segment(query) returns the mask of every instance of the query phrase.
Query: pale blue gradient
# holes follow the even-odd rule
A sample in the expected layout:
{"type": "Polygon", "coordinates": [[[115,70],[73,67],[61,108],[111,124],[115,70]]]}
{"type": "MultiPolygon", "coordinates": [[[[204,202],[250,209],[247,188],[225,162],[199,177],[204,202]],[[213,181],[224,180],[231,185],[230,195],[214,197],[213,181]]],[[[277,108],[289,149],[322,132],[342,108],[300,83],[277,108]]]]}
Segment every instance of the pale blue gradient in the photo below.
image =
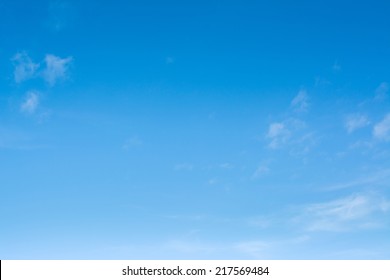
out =
{"type": "Polygon", "coordinates": [[[390,1],[128,1],[7,1],[0,3],[0,259],[390,259],[390,23],[390,1]]]}

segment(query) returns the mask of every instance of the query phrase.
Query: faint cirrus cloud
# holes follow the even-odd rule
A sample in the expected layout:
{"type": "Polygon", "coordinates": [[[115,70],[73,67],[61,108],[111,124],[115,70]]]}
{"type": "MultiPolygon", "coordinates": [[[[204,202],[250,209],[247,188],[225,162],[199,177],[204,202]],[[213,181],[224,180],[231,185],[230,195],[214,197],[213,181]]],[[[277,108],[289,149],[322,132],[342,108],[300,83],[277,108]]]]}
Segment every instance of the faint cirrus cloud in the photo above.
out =
{"type": "Polygon", "coordinates": [[[325,202],[311,204],[304,206],[301,210],[301,214],[293,219],[296,222],[303,224],[304,230],[309,231],[324,231],[337,232],[359,230],[365,230],[386,227],[388,224],[390,209],[390,200],[376,193],[356,193],[348,196],[325,202]]]}
{"type": "Polygon", "coordinates": [[[40,100],[39,99],[39,93],[35,91],[30,91],[28,92],[27,92],[26,96],[20,107],[21,112],[28,114],[34,114],[37,109],[39,105],[40,100]]]}
{"type": "Polygon", "coordinates": [[[30,79],[38,78],[42,78],[49,86],[54,86],[58,81],[62,80],[66,80],[69,76],[69,69],[70,65],[73,60],[71,56],[64,58],[51,54],[46,54],[43,63],[36,63],[28,56],[27,52],[23,51],[15,54],[11,59],[14,65],[14,79],[16,83],[20,83],[30,79]]]}
{"type": "Polygon", "coordinates": [[[59,80],[63,80],[67,78],[68,78],[68,72],[69,66],[73,59],[73,58],[69,56],[70,57],[63,58],[50,54],[45,55],[45,60],[46,68],[43,70],[42,75],[44,79],[50,86],[54,86],[59,80]]]}
{"type": "Polygon", "coordinates": [[[309,101],[308,95],[306,90],[301,89],[291,102],[291,106],[295,111],[300,112],[307,112],[309,107],[309,101]]]}
{"type": "Polygon", "coordinates": [[[345,127],[348,133],[351,133],[361,128],[368,126],[370,123],[366,115],[358,114],[352,114],[348,116],[347,116],[345,120],[345,127]]]}
{"type": "Polygon", "coordinates": [[[14,65],[14,79],[16,83],[20,83],[24,81],[35,77],[38,69],[40,65],[38,63],[34,63],[32,60],[25,51],[23,51],[15,54],[11,59],[14,65]]]}
{"type": "Polygon", "coordinates": [[[383,119],[374,126],[373,133],[374,138],[375,138],[382,141],[390,141],[390,113],[388,113],[383,119]]]}
{"type": "Polygon", "coordinates": [[[387,82],[383,82],[376,88],[375,93],[375,100],[380,101],[381,101],[387,98],[389,90],[389,86],[387,82]]]}

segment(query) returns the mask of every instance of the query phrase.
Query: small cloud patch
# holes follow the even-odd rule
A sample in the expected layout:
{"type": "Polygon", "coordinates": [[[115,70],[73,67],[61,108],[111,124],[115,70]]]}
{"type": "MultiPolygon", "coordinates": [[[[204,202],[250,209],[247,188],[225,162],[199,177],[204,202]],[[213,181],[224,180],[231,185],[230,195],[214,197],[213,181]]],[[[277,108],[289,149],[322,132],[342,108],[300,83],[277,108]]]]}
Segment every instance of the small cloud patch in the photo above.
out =
{"type": "Polygon", "coordinates": [[[39,64],[33,62],[26,52],[17,52],[11,60],[13,63],[15,68],[14,69],[14,79],[16,83],[20,83],[24,81],[32,78],[35,77],[37,71],[39,67],[39,64]]]}
{"type": "Polygon", "coordinates": [[[295,111],[300,112],[304,112],[308,111],[309,106],[308,97],[306,90],[300,90],[296,96],[295,96],[291,102],[291,106],[295,111]]]}
{"type": "Polygon", "coordinates": [[[373,136],[377,139],[383,141],[390,141],[390,113],[384,117],[384,119],[375,125],[373,131],[373,136]]]}
{"type": "Polygon", "coordinates": [[[345,127],[348,133],[350,133],[354,132],[354,131],[369,125],[370,123],[368,119],[365,115],[355,114],[354,115],[350,115],[346,118],[345,123],[345,127]]]}
{"type": "Polygon", "coordinates": [[[34,91],[31,91],[27,93],[27,94],[24,101],[22,103],[20,107],[21,112],[28,114],[34,114],[37,109],[39,105],[39,101],[40,102],[38,93],[34,91]]]}
{"type": "Polygon", "coordinates": [[[67,78],[69,65],[72,61],[73,59],[72,57],[62,58],[59,57],[51,54],[47,54],[45,57],[46,68],[43,70],[42,75],[44,79],[50,86],[54,86],[57,82],[58,80],[62,80],[67,78]]]}

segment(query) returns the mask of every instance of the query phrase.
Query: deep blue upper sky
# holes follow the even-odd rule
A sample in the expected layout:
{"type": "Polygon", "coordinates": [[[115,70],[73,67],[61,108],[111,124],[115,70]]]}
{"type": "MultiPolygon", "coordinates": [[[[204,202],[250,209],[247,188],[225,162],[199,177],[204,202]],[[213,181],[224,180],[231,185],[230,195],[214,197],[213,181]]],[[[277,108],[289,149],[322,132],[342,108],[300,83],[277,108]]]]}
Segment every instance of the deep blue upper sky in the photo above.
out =
{"type": "Polygon", "coordinates": [[[258,258],[281,259],[389,259],[390,180],[390,31],[390,1],[178,1],[0,1],[0,211],[4,213],[0,229],[0,259],[111,259],[201,259],[220,258],[239,259],[258,258]]]}

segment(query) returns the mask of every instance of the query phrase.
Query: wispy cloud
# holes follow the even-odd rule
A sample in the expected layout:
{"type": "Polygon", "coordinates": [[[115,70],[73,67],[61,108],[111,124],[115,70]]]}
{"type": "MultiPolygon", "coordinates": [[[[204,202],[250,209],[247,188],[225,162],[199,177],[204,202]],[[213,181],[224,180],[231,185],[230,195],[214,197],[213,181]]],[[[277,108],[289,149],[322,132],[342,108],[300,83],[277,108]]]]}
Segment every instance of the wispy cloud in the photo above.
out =
{"type": "MultiPolygon", "coordinates": [[[[265,137],[268,142],[268,147],[272,149],[278,149],[287,148],[291,156],[296,156],[300,157],[306,155],[313,147],[317,141],[315,132],[309,130],[305,121],[296,117],[296,114],[292,114],[292,110],[287,110],[287,116],[284,120],[270,123],[265,137]]],[[[298,93],[292,100],[290,103],[290,108],[296,112],[307,112],[310,106],[308,96],[306,90],[302,89],[298,93]]]]}
{"type": "Polygon", "coordinates": [[[290,118],[280,122],[275,122],[270,124],[265,138],[269,140],[268,148],[274,149],[278,149],[289,145],[290,143],[295,145],[294,149],[297,149],[297,147],[305,146],[310,137],[304,136],[308,134],[305,132],[306,122],[294,118],[290,118]],[[302,134],[304,132],[306,133],[302,134]]]}
{"type": "Polygon", "coordinates": [[[389,86],[387,82],[383,82],[376,88],[375,93],[375,100],[379,100],[379,101],[383,100],[387,97],[389,89],[389,86]]]}
{"type": "Polygon", "coordinates": [[[29,91],[26,96],[20,107],[21,112],[29,114],[33,114],[36,110],[39,105],[39,97],[38,92],[34,91],[29,91]]]}
{"type": "Polygon", "coordinates": [[[390,176],[390,169],[385,169],[378,172],[371,174],[365,174],[365,175],[361,177],[351,181],[332,185],[327,187],[323,189],[327,191],[331,191],[338,190],[348,188],[363,186],[377,184],[375,185],[382,184],[384,183],[382,182],[387,182],[390,176]]]}
{"type": "Polygon", "coordinates": [[[20,52],[16,54],[15,54],[13,58],[11,59],[14,64],[14,79],[16,83],[20,83],[26,80],[30,79],[34,77],[39,67],[39,64],[33,62],[31,58],[28,56],[26,52],[20,52]]]}
{"type": "Polygon", "coordinates": [[[66,79],[68,74],[68,70],[69,66],[73,59],[72,57],[62,58],[59,57],[51,54],[47,54],[45,57],[46,68],[43,70],[42,74],[45,81],[51,86],[55,85],[57,81],[62,79],[66,79]]]}
{"type": "Polygon", "coordinates": [[[300,90],[296,96],[295,96],[291,102],[291,105],[294,110],[300,112],[305,112],[307,111],[309,107],[308,96],[306,90],[300,90]]]}
{"type": "Polygon", "coordinates": [[[50,54],[46,55],[43,63],[34,63],[30,57],[28,56],[26,52],[18,52],[11,60],[14,65],[14,79],[16,83],[20,83],[26,80],[34,78],[43,78],[48,85],[53,86],[60,80],[65,80],[68,76],[68,70],[71,63],[73,59],[72,57],[63,58],[50,54]],[[41,66],[44,64],[44,67],[41,66]]]}
{"type": "Polygon", "coordinates": [[[269,173],[270,172],[270,168],[265,164],[260,164],[255,171],[252,176],[253,179],[261,177],[269,173]]]}
{"type": "Polygon", "coordinates": [[[288,128],[287,130],[286,124],[281,122],[270,123],[266,137],[270,140],[269,147],[273,149],[276,149],[287,142],[290,137],[291,133],[290,132],[288,128]]]}
{"type": "Polygon", "coordinates": [[[369,125],[370,123],[368,119],[365,115],[357,114],[352,114],[354,115],[349,115],[345,120],[345,127],[348,133],[351,133],[358,129],[362,128],[369,125]]]}
{"type": "Polygon", "coordinates": [[[305,225],[305,230],[310,231],[341,231],[358,230],[382,227],[386,226],[389,219],[390,201],[380,195],[371,193],[352,194],[350,196],[334,200],[328,202],[312,204],[304,207],[302,215],[297,219],[305,225]]]}
{"type": "Polygon", "coordinates": [[[382,121],[381,121],[375,125],[373,131],[373,135],[376,139],[384,141],[389,141],[390,139],[390,113],[384,117],[382,121]]]}
{"type": "Polygon", "coordinates": [[[332,83],[330,81],[323,77],[316,77],[315,80],[314,85],[317,87],[323,87],[330,86],[332,83]]]}

